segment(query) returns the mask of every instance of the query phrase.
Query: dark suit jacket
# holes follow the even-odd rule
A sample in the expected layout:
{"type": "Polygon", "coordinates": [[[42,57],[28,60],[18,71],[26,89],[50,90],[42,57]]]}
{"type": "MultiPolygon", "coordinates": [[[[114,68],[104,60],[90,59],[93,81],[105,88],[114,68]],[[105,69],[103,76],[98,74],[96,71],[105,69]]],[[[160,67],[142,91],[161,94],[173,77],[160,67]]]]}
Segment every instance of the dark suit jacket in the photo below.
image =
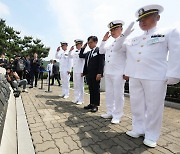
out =
{"type": "Polygon", "coordinates": [[[30,71],[30,60],[26,60],[24,61],[25,65],[25,71],[26,69],[29,73],[30,71]]]}
{"type": "Polygon", "coordinates": [[[105,58],[104,54],[99,54],[99,49],[100,48],[96,47],[92,54],[91,59],[90,57],[88,62],[88,57],[91,55],[88,55],[92,52],[90,51],[86,53],[84,53],[84,50],[86,49],[82,48],[81,48],[79,56],[81,58],[85,58],[85,62],[84,66],[83,75],[88,75],[88,77],[94,77],[98,74],[101,74],[103,77],[104,65],[105,58]]]}
{"type": "Polygon", "coordinates": [[[34,58],[30,60],[30,66],[31,72],[39,72],[40,70],[40,60],[38,58],[34,63],[33,60],[34,62],[34,58]]]}
{"type": "Polygon", "coordinates": [[[59,74],[59,66],[56,62],[56,64],[53,64],[52,71],[52,72],[54,75],[59,74]]]}

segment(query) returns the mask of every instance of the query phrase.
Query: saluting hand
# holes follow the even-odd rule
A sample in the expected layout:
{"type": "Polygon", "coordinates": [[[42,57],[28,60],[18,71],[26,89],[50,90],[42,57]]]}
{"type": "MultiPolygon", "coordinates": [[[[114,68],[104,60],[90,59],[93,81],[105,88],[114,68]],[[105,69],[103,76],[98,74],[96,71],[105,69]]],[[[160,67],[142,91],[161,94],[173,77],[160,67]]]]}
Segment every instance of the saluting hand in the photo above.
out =
{"type": "Polygon", "coordinates": [[[82,48],[86,48],[87,46],[87,41],[83,46],[82,48]]]}
{"type": "Polygon", "coordinates": [[[60,51],[60,47],[58,47],[57,50],[58,53],[60,51]]]}
{"type": "Polygon", "coordinates": [[[132,29],[134,25],[134,22],[131,22],[127,29],[125,31],[123,35],[126,37],[132,32],[135,30],[133,29],[132,29]]]}
{"type": "Polygon", "coordinates": [[[111,35],[109,35],[109,31],[107,32],[106,33],[103,38],[103,41],[107,41],[111,35]]]}
{"type": "Polygon", "coordinates": [[[73,45],[70,49],[70,51],[74,50],[74,46],[73,45]]]}

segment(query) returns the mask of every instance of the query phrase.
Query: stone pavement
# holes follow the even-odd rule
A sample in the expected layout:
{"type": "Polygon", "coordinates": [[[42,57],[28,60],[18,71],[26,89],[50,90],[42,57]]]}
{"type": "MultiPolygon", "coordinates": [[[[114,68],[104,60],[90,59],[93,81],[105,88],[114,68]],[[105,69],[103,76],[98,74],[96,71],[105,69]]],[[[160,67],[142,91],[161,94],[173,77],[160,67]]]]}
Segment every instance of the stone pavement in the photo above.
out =
{"type": "Polygon", "coordinates": [[[100,117],[101,114],[105,112],[105,96],[103,92],[101,95],[101,105],[97,113],[92,113],[87,111],[83,109],[84,105],[89,104],[89,95],[85,93],[85,104],[81,105],[76,105],[72,103],[73,97],[73,90],[71,90],[70,98],[66,100],[59,97],[61,87],[55,86],[51,87],[52,93],[46,93],[44,88],[43,90],[36,88],[30,89],[28,93],[23,93],[22,98],[33,142],[35,149],[36,154],[60,154],[58,153],[67,154],[120,154],[124,153],[137,154],[143,153],[144,154],[161,154],[180,153],[180,110],[175,109],[167,107],[165,107],[164,118],[163,123],[162,134],[158,142],[158,146],[155,148],[149,148],[143,145],[143,137],[136,139],[127,136],[125,133],[127,130],[131,130],[131,118],[130,105],[129,98],[125,98],[124,115],[121,121],[118,125],[111,124],[110,120],[107,120],[100,117]]]}

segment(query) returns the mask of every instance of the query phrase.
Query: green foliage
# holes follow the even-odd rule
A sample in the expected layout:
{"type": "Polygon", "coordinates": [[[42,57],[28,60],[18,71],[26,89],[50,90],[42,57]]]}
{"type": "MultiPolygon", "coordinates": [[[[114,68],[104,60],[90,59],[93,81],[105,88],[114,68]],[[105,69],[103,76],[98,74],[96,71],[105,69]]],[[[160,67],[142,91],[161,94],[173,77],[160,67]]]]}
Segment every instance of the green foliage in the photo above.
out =
{"type": "MultiPolygon", "coordinates": [[[[84,84],[84,92],[89,93],[89,89],[87,84],[85,82],[84,84]]],[[[70,81],[70,87],[73,88],[74,87],[73,82],[74,81],[70,81]]]]}
{"type": "Polygon", "coordinates": [[[35,39],[31,36],[24,36],[22,39],[20,36],[20,32],[13,29],[15,28],[11,27],[10,27],[6,25],[5,20],[1,19],[0,20],[0,54],[2,53],[6,53],[6,55],[9,59],[10,58],[14,57],[14,55],[26,56],[28,55],[32,56],[35,51],[39,56],[39,58],[44,58],[48,56],[50,48],[45,46],[41,41],[40,39],[35,39]]]}
{"type": "Polygon", "coordinates": [[[43,75],[43,79],[47,79],[48,77],[48,72],[44,72],[43,75]]]}

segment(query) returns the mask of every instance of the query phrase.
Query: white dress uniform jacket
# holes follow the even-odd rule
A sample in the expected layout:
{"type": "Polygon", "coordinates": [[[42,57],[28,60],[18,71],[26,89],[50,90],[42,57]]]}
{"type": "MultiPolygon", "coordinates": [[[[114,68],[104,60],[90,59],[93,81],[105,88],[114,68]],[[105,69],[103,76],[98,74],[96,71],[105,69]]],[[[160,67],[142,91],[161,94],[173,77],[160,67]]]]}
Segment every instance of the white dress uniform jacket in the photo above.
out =
{"type": "Polygon", "coordinates": [[[128,52],[127,53],[127,63],[125,71],[125,75],[135,78],[154,80],[165,80],[167,76],[172,77],[179,77],[180,73],[180,66],[178,58],[179,58],[180,54],[179,50],[180,48],[180,44],[179,33],[177,33],[177,30],[162,31],[155,27],[155,28],[152,29],[146,32],[142,35],[131,40],[127,42],[126,47],[128,52]],[[167,58],[168,50],[169,52],[169,62],[168,64],[167,58]]]}
{"type": "Polygon", "coordinates": [[[124,72],[125,65],[126,61],[126,52],[117,47],[116,49],[116,41],[117,43],[120,38],[121,40],[121,37],[117,37],[119,38],[116,38],[114,42],[109,47],[105,47],[106,43],[105,41],[102,41],[100,47],[100,54],[105,54],[105,72],[103,73],[107,74],[111,74],[115,75],[116,74],[121,74],[121,76],[124,72]]]}
{"type": "Polygon", "coordinates": [[[78,50],[70,52],[70,56],[73,60],[73,72],[76,73],[83,73],[83,71],[85,60],[81,58],[79,58],[79,56],[80,50],[78,50]]]}
{"type": "Polygon", "coordinates": [[[72,60],[69,56],[69,52],[67,51],[59,51],[58,53],[57,51],[55,56],[58,60],[59,59],[60,72],[70,72],[72,67],[72,60]]]}

